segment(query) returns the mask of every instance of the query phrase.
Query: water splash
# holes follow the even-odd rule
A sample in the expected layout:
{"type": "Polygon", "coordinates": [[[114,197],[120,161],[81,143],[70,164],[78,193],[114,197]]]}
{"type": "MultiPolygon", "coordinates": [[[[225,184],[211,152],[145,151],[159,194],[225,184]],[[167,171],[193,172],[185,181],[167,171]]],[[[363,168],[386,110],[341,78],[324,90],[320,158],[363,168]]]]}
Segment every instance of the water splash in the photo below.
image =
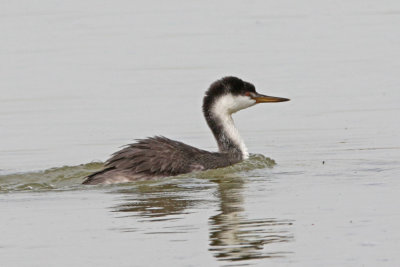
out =
{"type": "Polygon", "coordinates": [[[11,174],[5,175],[0,175],[0,193],[24,191],[37,191],[60,190],[68,190],[72,189],[81,183],[83,177],[95,171],[99,170],[103,167],[103,163],[97,162],[85,164],[75,166],[66,166],[55,168],[51,168],[43,171],[11,174]]]}
{"type": "Polygon", "coordinates": [[[203,178],[226,177],[228,177],[260,169],[271,168],[276,165],[276,162],[272,159],[265,156],[261,154],[250,154],[249,159],[243,161],[234,165],[223,168],[207,170],[202,172],[196,172],[196,177],[203,178]]]}
{"type": "MultiPolygon", "coordinates": [[[[100,161],[76,166],[66,166],[48,169],[43,171],[10,174],[4,175],[0,175],[0,193],[30,191],[72,190],[82,188],[81,184],[84,177],[93,172],[101,169],[104,165],[100,161]]],[[[275,161],[260,154],[252,154],[247,160],[231,166],[224,168],[210,170],[177,176],[176,178],[194,178],[209,179],[225,177],[230,177],[258,169],[271,168],[275,165],[275,161]]],[[[124,184],[118,185],[123,187],[126,185],[124,184]]]]}

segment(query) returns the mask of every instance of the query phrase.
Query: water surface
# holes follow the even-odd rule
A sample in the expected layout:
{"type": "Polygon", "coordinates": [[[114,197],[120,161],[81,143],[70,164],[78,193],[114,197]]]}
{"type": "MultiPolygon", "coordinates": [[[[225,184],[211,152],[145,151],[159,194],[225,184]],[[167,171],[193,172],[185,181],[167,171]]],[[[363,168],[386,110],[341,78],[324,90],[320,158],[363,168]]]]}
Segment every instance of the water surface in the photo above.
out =
{"type": "Polygon", "coordinates": [[[170,1],[166,2],[122,1],[79,1],[57,2],[44,0],[40,2],[24,1],[3,3],[0,13],[2,39],[0,46],[0,266],[337,266],[399,266],[400,260],[398,255],[400,212],[398,208],[400,184],[400,127],[398,121],[400,110],[400,34],[400,5],[398,1],[247,1],[170,1]],[[254,83],[260,93],[291,98],[290,102],[271,105],[265,104],[234,114],[235,121],[252,155],[251,160],[229,168],[196,173],[152,181],[104,186],[81,186],[84,176],[100,168],[109,155],[134,139],[159,134],[205,149],[216,150],[216,145],[201,115],[201,102],[204,92],[212,81],[226,75],[235,75],[254,83]]]}

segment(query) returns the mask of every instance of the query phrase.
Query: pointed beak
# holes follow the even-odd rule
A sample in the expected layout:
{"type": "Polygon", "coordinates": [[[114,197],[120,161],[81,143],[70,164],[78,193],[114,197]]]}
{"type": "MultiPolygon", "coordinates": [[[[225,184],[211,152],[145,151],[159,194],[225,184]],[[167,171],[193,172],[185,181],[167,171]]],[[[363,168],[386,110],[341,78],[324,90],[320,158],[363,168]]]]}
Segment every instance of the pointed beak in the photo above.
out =
{"type": "Polygon", "coordinates": [[[265,103],[282,102],[288,101],[291,100],[287,98],[277,97],[269,96],[256,93],[250,97],[252,97],[252,99],[256,100],[256,104],[261,103],[265,103]]]}

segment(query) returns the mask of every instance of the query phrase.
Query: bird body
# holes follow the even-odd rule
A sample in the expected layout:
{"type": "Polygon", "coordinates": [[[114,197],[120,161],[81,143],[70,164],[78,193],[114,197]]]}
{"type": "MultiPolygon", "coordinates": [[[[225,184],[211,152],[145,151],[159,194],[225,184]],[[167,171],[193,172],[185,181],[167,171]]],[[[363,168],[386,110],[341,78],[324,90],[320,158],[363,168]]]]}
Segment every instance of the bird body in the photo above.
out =
{"type": "Polygon", "coordinates": [[[213,83],[207,91],[203,101],[203,112],[206,120],[218,144],[219,152],[211,152],[199,149],[189,145],[160,136],[153,137],[139,140],[114,153],[111,158],[106,161],[104,169],[87,176],[83,184],[108,184],[151,179],[177,175],[192,172],[229,166],[248,158],[248,151],[232,119],[232,114],[240,110],[259,103],[288,101],[290,99],[266,96],[256,93],[254,86],[235,77],[225,77],[213,83]]]}
{"type": "Polygon", "coordinates": [[[160,177],[173,176],[190,172],[229,166],[241,161],[240,156],[226,153],[211,152],[199,149],[189,145],[160,136],[138,140],[138,142],[127,146],[121,150],[113,154],[111,158],[106,162],[104,170],[89,175],[84,184],[100,183],[105,184],[125,182],[137,180],[146,180],[160,177]]]}

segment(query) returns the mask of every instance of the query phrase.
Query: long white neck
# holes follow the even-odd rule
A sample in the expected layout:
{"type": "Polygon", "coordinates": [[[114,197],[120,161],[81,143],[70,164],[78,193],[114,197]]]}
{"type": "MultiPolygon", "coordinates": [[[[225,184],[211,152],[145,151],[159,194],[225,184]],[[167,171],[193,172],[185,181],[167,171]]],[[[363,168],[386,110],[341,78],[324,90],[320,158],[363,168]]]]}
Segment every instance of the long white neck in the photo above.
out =
{"type": "Polygon", "coordinates": [[[225,113],[227,114],[220,114],[216,115],[216,116],[221,124],[222,130],[219,136],[219,140],[217,140],[219,147],[220,152],[225,152],[232,149],[232,143],[239,149],[242,155],[243,159],[248,159],[249,155],[247,148],[236,127],[232,118],[231,114],[225,113]]]}
{"type": "Polygon", "coordinates": [[[240,96],[225,95],[225,96],[218,98],[213,104],[209,112],[206,116],[207,121],[217,141],[219,148],[220,152],[236,153],[240,153],[243,159],[247,159],[249,155],[247,148],[236,127],[232,118],[232,114],[237,111],[247,107],[255,104],[255,101],[249,100],[249,98],[240,96]]]}

